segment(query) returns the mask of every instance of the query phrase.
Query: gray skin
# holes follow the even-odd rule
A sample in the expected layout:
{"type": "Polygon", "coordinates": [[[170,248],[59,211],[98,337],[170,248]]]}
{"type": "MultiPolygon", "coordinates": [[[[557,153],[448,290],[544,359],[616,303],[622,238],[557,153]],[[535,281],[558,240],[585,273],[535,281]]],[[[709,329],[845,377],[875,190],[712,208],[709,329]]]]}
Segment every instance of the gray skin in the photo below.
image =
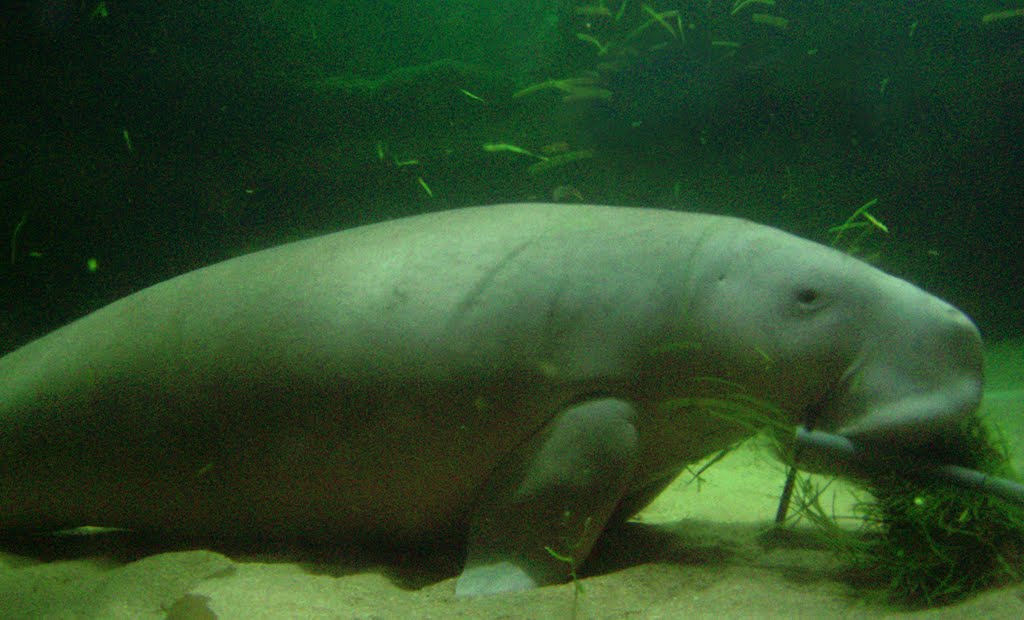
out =
{"type": "Polygon", "coordinates": [[[735,218],[635,208],[525,204],[460,209],[366,226],[246,255],[182,275],[119,300],[0,359],[0,529],[38,531],[86,524],[124,527],[157,534],[248,539],[264,537],[409,545],[455,535],[467,539],[467,561],[455,590],[462,596],[520,589],[566,580],[608,523],[627,518],[651,500],[683,467],[752,433],[750,425],[715,414],[713,403],[743,398],[772,403],[776,423],[796,426],[814,417],[816,428],[896,453],[950,432],[977,408],[982,386],[980,335],[969,319],[949,304],[847,255],[774,229],[735,218]]]}

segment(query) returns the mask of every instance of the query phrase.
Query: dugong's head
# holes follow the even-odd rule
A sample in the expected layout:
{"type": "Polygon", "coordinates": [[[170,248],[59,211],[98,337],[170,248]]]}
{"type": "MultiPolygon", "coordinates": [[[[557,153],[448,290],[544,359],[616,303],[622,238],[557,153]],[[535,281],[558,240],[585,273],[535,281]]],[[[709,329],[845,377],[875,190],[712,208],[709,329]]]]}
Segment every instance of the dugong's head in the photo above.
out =
{"type": "Polygon", "coordinates": [[[749,357],[744,380],[795,417],[794,422],[847,437],[859,449],[888,452],[918,449],[957,429],[978,408],[982,386],[981,336],[972,321],[956,308],[909,283],[833,249],[766,227],[744,223],[708,256],[702,256],[695,314],[713,328],[714,346],[731,352],[734,358],[749,357]]]}

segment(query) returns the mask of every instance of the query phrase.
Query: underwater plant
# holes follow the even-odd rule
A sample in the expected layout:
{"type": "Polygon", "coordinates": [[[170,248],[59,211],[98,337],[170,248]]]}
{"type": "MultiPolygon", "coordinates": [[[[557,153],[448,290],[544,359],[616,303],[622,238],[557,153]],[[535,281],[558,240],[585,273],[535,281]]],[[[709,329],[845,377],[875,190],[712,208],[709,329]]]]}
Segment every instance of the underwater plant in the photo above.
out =
{"type": "Polygon", "coordinates": [[[848,243],[849,248],[857,248],[862,240],[874,230],[879,230],[885,233],[889,232],[888,227],[868,211],[878,203],[878,197],[870,200],[860,207],[840,225],[829,228],[828,232],[834,235],[830,243],[831,247],[839,247],[839,243],[845,232],[857,230],[861,233],[853,241],[848,243]]]}
{"type": "Polygon", "coordinates": [[[527,171],[532,175],[536,175],[572,162],[592,158],[595,154],[593,150],[585,149],[568,152],[550,157],[532,164],[527,171]]]}
{"type": "Polygon", "coordinates": [[[873,198],[854,211],[843,223],[829,228],[827,232],[832,236],[829,245],[834,248],[872,263],[877,256],[878,245],[881,237],[876,233],[889,234],[889,227],[870,211],[878,202],[878,198],[873,198]]]}
{"type": "MultiPolygon", "coordinates": [[[[863,492],[851,515],[838,515],[821,504],[824,494],[836,477],[823,479],[798,474],[803,450],[834,440],[841,445],[845,439],[824,433],[812,433],[801,427],[795,435],[784,414],[770,403],[748,396],[740,384],[704,376],[697,381],[713,388],[704,392],[715,395],[673,399],[662,405],[668,410],[697,410],[765,437],[790,471],[771,534],[785,534],[784,528],[806,520],[826,547],[847,564],[849,581],[860,586],[874,586],[887,603],[911,609],[951,603],[992,587],[1021,581],[1024,576],[1024,485],[1018,483],[1006,450],[981,418],[974,416],[963,422],[961,428],[925,447],[927,454],[912,451],[872,457],[852,463],[842,462],[850,456],[839,451],[827,455],[863,492]]],[[[692,477],[697,478],[749,437],[711,456],[692,477]]]]}
{"type": "Polygon", "coordinates": [[[545,546],[545,551],[555,559],[568,565],[570,570],[570,576],[573,587],[573,598],[572,617],[575,619],[578,615],[580,599],[581,595],[584,594],[584,587],[578,575],[578,560],[573,556],[565,555],[558,552],[549,546],[545,546]]]}
{"type": "MultiPolygon", "coordinates": [[[[955,487],[942,481],[903,475],[904,468],[887,467],[887,473],[873,477],[867,485],[873,499],[858,506],[869,532],[861,544],[853,548],[855,564],[883,578],[890,602],[908,606],[922,606],[950,603],[986,588],[1021,580],[1024,555],[1024,506],[984,490],[955,487]]],[[[962,443],[938,447],[951,461],[964,464],[990,475],[1014,477],[1005,450],[999,450],[982,421],[975,418],[964,424],[962,443]]]]}
{"type": "Polygon", "coordinates": [[[518,91],[511,96],[515,99],[546,90],[555,90],[563,92],[563,102],[592,99],[603,100],[609,99],[612,95],[611,91],[596,86],[597,77],[591,75],[586,76],[561,79],[552,79],[530,85],[518,91]]]}
{"type": "Polygon", "coordinates": [[[887,603],[911,609],[953,603],[988,588],[1021,581],[1024,568],[1024,504],[1018,495],[1020,486],[1008,481],[1016,478],[1006,453],[992,439],[984,421],[974,418],[964,423],[957,439],[928,447],[945,462],[957,462],[982,474],[981,484],[988,478],[1014,487],[1013,494],[999,493],[994,485],[953,484],[951,480],[930,474],[913,455],[893,455],[858,480],[868,494],[855,505],[856,530],[840,527],[837,516],[825,510],[819,499],[829,483],[819,485],[805,479],[795,485],[795,520],[805,518],[817,529],[823,542],[848,563],[851,583],[877,586],[887,603]]]}

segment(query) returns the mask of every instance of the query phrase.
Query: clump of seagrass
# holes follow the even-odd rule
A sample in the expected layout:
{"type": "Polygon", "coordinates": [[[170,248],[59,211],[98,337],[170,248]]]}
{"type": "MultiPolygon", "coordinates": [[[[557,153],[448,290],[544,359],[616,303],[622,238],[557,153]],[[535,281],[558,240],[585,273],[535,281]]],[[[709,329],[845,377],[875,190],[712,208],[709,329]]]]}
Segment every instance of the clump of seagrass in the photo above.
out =
{"type": "MultiPolygon", "coordinates": [[[[1024,507],[983,491],[952,487],[943,482],[914,479],[900,474],[900,469],[888,468],[889,474],[874,478],[868,487],[875,500],[860,506],[866,522],[877,527],[877,535],[867,537],[860,555],[860,566],[876,571],[885,578],[890,602],[912,607],[951,603],[984,589],[1020,580],[1024,564],[1024,507]]],[[[956,462],[990,474],[1012,477],[1006,453],[994,447],[983,424],[973,419],[961,434],[965,441],[937,447],[956,462]]]]}
{"type": "Polygon", "coordinates": [[[905,480],[889,480],[874,487],[875,501],[867,505],[864,517],[879,524],[881,530],[878,536],[868,538],[862,551],[861,566],[877,572],[886,579],[889,601],[903,606],[916,607],[951,603],[984,589],[1020,580],[1022,567],[1021,554],[1024,550],[1024,518],[1019,507],[986,493],[952,488],[942,484],[914,485],[905,480]]]}
{"type": "MultiPolygon", "coordinates": [[[[1024,578],[1024,503],[1004,498],[985,489],[956,486],[936,474],[936,465],[953,464],[999,478],[1016,479],[1005,449],[991,439],[983,422],[974,416],[956,432],[950,432],[918,451],[904,450],[891,456],[877,455],[869,471],[857,472],[854,477],[870,495],[856,506],[855,521],[860,524],[859,530],[840,526],[838,519],[846,520],[850,515],[838,516],[821,502],[829,483],[822,485],[802,476],[795,481],[795,514],[790,522],[808,520],[820,534],[820,539],[850,565],[849,577],[859,586],[876,585],[888,603],[907,609],[949,604],[989,588],[1020,581],[1024,578]]],[[[706,396],[672,399],[662,405],[669,411],[697,410],[752,433],[763,432],[786,463],[792,464],[793,453],[781,439],[791,429],[785,422],[786,416],[772,405],[746,395],[741,386],[719,379],[704,376],[695,380],[694,390],[706,396]]],[[[736,445],[721,451],[704,465],[705,470],[736,445]]],[[[703,469],[693,474],[698,479],[703,469]]]]}
{"type": "MultiPolygon", "coordinates": [[[[864,484],[871,496],[856,507],[863,526],[859,532],[841,529],[819,503],[820,492],[807,483],[798,491],[798,511],[825,532],[822,538],[852,565],[851,577],[863,586],[867,582],[880,586],[888,603],[904,608],[919,608],[953,603],[985,589],[1020,581],[1024,572],[1024,506],[981,490],[954,487],[943,481],[913,476],[914,460],[889,461],[864,484]]],[[[993,445],[983,424],[973,419],[956,440],[929,448],[944,459],[994,475],[1013,477],[1006,454],[993,445]]]]}

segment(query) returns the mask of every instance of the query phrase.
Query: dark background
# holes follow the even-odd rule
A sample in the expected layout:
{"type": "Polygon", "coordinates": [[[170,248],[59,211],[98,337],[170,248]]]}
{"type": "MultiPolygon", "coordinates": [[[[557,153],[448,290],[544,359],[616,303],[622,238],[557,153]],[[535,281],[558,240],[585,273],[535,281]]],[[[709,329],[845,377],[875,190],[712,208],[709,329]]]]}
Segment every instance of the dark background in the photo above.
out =
{"type": "Polygon", "coordinates": [[[732,1],[656,1],[657,12],[678,11],[657,24],[632,1],[621,16],[576,11],[591,2],[521,0],[274,2],[49,1],[6,8],[0,31],[0,145],[0,353],[124,295],[184,271],[254,249],[380,219],[471,204],[581,196],[588,202],[654,206],[742,215],[827,243],[834,227],[869,200],[879,199],[871,211],[891,229],[847,249],[952,301],[969,312],[992,340],[1024,333],[1024,191],[1024,17],[983,22],[982,15],[1015,7],[1013,2],[785,2],[749,6],[731,15],[732,1]],[[527,155],[482,150],[484,143],[509,143],[531,150],[592,150],[595,156],[534,175],[527,155]],[[514,99],[513,93],[534,82],[581,76],[612,97],[568,102],[553,88],[514,99]],[[785,27],[755,22],[754,12],[784,17],[785,27]],[[609,45],[603,56],[580,32],[609,45]]]}

